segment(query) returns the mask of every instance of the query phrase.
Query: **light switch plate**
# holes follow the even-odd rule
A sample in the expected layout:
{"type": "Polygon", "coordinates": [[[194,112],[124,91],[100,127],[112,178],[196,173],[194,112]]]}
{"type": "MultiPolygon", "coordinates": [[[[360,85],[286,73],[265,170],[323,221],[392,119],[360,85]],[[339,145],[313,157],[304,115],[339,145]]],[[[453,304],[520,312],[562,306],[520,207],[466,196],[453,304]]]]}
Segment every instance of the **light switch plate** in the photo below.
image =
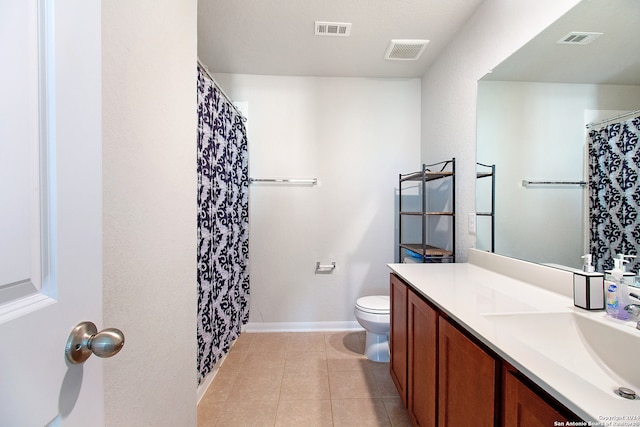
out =
{"type": "Polygon", "coordinates": [[[469,213],[468,218],[468,225],[469,233],[471,234],[475,234],[476,232],[476,214],[474,213],[469,213]]]}

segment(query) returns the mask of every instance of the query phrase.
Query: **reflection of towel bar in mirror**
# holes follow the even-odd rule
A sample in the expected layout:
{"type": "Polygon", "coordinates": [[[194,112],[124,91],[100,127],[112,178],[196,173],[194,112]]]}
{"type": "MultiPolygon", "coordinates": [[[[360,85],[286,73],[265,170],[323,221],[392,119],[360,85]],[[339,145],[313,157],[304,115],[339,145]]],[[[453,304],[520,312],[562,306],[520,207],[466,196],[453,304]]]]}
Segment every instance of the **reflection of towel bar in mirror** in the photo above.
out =
{"type": "Polygon", "coordinates": [[[303,179],[281,178],[249,178],[249,183],[283,183],[300,184],[317,185],[317,178],[303,179]]]}
{"type": "Polygon", "coordinates": [[[525,187],[529,185],[575,185],[586,186],[588,182],[584,181],[538,181],[522,180],[522,186],[525,187]]]}

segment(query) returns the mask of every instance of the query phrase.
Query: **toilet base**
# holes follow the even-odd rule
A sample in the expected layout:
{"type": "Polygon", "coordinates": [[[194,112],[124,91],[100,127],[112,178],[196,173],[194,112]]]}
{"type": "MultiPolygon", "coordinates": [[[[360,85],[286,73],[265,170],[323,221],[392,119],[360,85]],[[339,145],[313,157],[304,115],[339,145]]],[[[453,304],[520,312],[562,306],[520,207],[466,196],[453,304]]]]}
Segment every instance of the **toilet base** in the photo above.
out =
{"type": "Polygon", "coordinates": [[[390,358],[389,351],[389,339],[388,334],[379,334],[373,333],[366,331],[365,356],[370,360],[377,362],[389,362],[390,358]]]}

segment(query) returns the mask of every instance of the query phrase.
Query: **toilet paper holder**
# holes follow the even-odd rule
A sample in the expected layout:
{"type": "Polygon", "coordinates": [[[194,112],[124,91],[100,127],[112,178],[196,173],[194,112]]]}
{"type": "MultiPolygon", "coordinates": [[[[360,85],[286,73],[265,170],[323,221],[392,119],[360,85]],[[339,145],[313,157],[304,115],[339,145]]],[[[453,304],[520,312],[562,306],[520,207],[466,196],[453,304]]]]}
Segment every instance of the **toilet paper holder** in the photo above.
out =
{"type": "Polygon", "coordinates": [[[317,262],[316,263],[316,273],[323,273],[327,274],[332,272],[336,267],[336,262],[332,262],[331,264],[323,264],[319,261],[317,262]]]}

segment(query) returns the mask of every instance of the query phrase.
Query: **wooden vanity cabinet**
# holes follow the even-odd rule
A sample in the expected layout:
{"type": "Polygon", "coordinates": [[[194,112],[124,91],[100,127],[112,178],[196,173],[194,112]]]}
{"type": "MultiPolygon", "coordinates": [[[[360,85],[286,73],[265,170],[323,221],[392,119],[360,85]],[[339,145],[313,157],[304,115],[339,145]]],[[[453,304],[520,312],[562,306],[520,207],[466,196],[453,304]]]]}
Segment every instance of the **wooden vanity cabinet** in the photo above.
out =
{"type": "Polygon", "coordinates": [[[563,425],[567,425],[569,420],[577,421],[579,418],[548,396],[542,397],[545,393],[541,390],[534,390],[534,386],[514,368],[505,363],[503,370],[502,399],[503,411],[503,426],[532,427],[563,425]],[[553,405],[548,402],[552,401],[553,405]]]}
{"type": "Polygon", "coordinates": [[[392,379],[395,384],[401,398],[404,406],[407,407],[407,339],[408,334],[407,325],[407,303],[408,287],[399,279],[395,275],[391,274],[390,287],[390,305],[391,303],[389,344],[390,350],[390,374],[392,379]]]}
{"type": "Polygon", "coordinates": [[[496,394],[499,390],[497,380],[499,376],[499,362],[460,331],[444,317],[440,317],[438,323],[439,328],[438,383],[438,427],[470,426],[479,427],[491,427],[495,426],[497,403],[496,394]]]}
{"type": "Polygon", "coordinates": [[[562,405],[530,381],[498,356],[487,350],[461,327],[450,320],[448,316],[415,292],[398,277],[391,273],[391,322],[390,345],[391,360],[390,367],[391,375],[414,426],[443,427],[492,427],[496,426],[513,427],[529,427],[552,426],[557,421],[580,420],[562,405]]]}
{"type": "Polygon", "coordinates": [[[423,300],[413,292],[409,290],[408,295],[408,370],[407,407],[409,415],[414,425],[435,427],[437,418],[437,366],[438,332],[438,313],[436,309],[423,300]]]}
{"type": "Polygon", "coordinates": [[[391,333],[390,339],[391,361],[390,368],[392,377],[407,409],[413,425],[430,427],[493,426],[496,367],[496,361],[457,329],[446,319],[440,316],[437,309],[406,286],[399,278],[391,275],[391,333]]]}

